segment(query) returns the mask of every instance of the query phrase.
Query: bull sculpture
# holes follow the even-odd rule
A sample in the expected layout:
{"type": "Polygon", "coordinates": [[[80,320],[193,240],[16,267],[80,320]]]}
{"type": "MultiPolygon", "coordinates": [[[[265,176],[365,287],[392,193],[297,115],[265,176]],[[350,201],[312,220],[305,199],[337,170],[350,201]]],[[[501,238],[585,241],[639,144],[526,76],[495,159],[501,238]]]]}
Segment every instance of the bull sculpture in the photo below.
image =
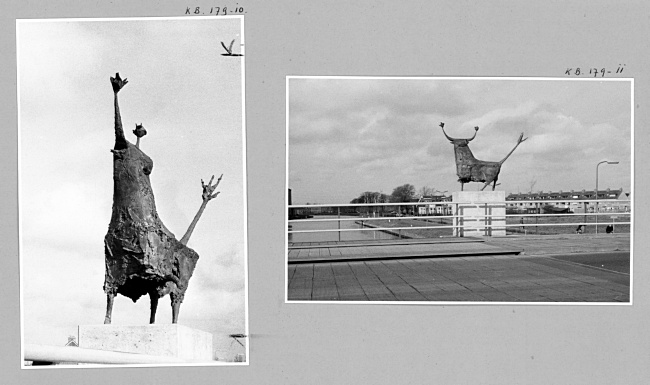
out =
{"type": "Polygon", "coordinates": [[[522,132],[514,148],[499,162],[484,161],[476,159],[468,146],[469,142],[474,139],[480,127],[476,126],[474,136],[468,139],[457,139],[449,137],[444,130],[444,123],[440,122],[440,126],[445,136],[454,146],[455,158],[457,170],[458,180],[461,184],[461,192],[465,183],[474,182],[481,182],[486,184],[481,188],[481,192],[492,182],[492,192],[495,189],[500,171],[502,165],[521,143],[528,139],[524,137],[522,132]]]}

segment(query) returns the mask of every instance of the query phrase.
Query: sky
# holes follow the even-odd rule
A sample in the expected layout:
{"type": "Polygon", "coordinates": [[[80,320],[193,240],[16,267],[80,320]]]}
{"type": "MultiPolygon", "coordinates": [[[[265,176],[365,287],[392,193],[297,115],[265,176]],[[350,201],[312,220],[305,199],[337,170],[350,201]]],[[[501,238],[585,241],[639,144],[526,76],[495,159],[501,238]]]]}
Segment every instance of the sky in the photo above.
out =
{"type": "MultiPolygon", "coordinates": [[[[516,144],[521,132],[526,139],[502,166],[497,188],[507,193],[547,191],[593,190],[596,186],[597,165],[601,160],[618,161],[617,165],[602,164],[598,167],[599,189],[631,189],[632,152],[631,81],[623,79],[608,81],[593,79],[588,80],[500,78],[411,78],[292,77],[288,79],[288,186],[292,191],[292,204],[313,204],[348,203],[366,191],[382,192],[390,195],[394,188],[408,183],[415,186],[416,192],[425,186],[447,194],[460,190],[455,164],[453,145],[445,138],[439,124],[444,121],[446,134],[453,138],[470,138],[474,133],[474,127],[479,125],[479,131],[469,146],[477,160],[501,161],[516,144]]],[[[465,190],[479,190],[484,183],[465,184],[465,190]]]]}
{"type": "MultiPolygon", "coordinates": [[[[134,125],[141,122],[148,131],[139,147],[153,159],[154,167],[150,177],[159,215],[166,227],[180,239],[201,205],[201,181],[223,174],[218,197],[210,201],[188,244],[200,257],[180,309],[179,324],[213,333],[215,355],[224,361],[246,351],[227,335],[247,332],[245,168],[243,105],[243,57],[226,57],[219,41],[228,45],[235,38],[234,53],[243,52],[242,18],[180,18],[170,19],[73,20],[19,21],[17,25],[19,122],[19,199],[23,342],[63,346],[77,331],[77,325],[102,324],[105,312],[103,240],[111,217],[113,186],[111,149],[114,143],[114,104],[110,78],[117,72],[129,82],[118,95],[126,139],[135,144],[134,125]]],[[[140,325],[149,323],[149,298],[144,296],[136,303],[118,294],[113,309],[113,325],[140,325]]],[[[160,300],[156,323],[171,323],[171,301],[168,295],[160,300]]]]}

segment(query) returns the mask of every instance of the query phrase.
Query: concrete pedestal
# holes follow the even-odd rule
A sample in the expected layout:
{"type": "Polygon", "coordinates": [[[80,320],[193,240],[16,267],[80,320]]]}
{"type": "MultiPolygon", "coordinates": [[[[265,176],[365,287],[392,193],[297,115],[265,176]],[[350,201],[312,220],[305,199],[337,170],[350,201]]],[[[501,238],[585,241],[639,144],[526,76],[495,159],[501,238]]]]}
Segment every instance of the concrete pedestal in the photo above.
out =
{"type": "Polygon", "coordinates": [[[78,347],[84,348],[162,356],[193,360],[210,361],[214,360],[211,334],[206,332],[175,324],[161,324],[130,326],[107,324],[103,325],[79,325],[78,347]]]}
{"type": "Polygon", "coordinates": [[[454,219],[454,225],[463,226],[454,229],[454,236],[470,237],[485,236],[506,236],[505,225],[506,224],[505,217],[506,211],[504,191],[462,191],[452,193],[452,202],[458,202],[459,204],[455,206],[455,215],[461,216],[454,219]],[[492,217],[485,217],[485,215],[492,215],[492,217]]]}

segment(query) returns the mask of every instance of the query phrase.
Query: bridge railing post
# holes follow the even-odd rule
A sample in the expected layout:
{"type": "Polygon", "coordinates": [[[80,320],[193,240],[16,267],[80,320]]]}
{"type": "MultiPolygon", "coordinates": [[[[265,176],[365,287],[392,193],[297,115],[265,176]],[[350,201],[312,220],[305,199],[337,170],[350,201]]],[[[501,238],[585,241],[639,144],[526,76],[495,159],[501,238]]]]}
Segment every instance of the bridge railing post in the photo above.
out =
{"type": "Polygon", "coordinates": [[[340,211],[340,207],[337,207],[338,221],[338,230],[339,230],[337,234],[338,234],[338,240],[340,243],[341,239],[341,230],[340,232],[341,227],[340,216],[341,218],[340,211]]]}
{"type": "Polygon", "coordinates": [[[485,234],[486,236],[490,236],[491,234],[491,227],[489,226],[491,223],[491,219],[490,214],[491,216],[491,211],[487,203],[485,203],[485,234]]]}

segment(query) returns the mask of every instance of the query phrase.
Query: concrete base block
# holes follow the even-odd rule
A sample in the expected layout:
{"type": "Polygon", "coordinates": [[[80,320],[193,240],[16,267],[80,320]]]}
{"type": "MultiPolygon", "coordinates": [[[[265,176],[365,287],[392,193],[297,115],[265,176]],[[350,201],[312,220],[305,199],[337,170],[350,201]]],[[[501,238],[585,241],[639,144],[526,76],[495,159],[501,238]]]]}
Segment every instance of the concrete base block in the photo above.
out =
{"type": "Polygon", "coordinates": [[[78,347],[84,348],[172,357],[191,360],[212,361],[214,357],[211,334],[206,332],[175,324],[162,324],[127,326],[121,325],[79,325],[78,347]]]}
{"type": "Polygon", "coordinates": [[[454,218],[454,225],[458,225],[463,227],[454,229],[454,235],[466,237],[489,236],[506,236],[505,223],[506,225],[505,216],[506,212],[505,195],[505,191],[461,191],[452,193],[452,201],[460,203],[456,209],[456,214],[461,216],[458,218],[454,218]],[[484,215],[494,215],[489,219],[484,215]]]}

